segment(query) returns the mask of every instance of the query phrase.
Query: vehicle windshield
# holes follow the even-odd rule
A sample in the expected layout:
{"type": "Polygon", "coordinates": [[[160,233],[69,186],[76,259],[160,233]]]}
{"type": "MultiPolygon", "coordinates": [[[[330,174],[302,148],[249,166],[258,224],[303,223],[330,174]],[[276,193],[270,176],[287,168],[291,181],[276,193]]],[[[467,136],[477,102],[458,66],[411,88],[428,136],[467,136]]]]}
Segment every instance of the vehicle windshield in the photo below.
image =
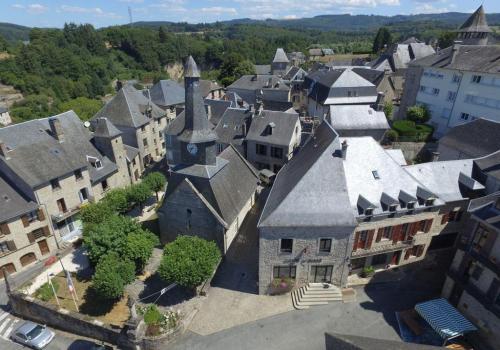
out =
{"type": "Polygon", "coordinates": [[[40,335],[42,332],[44,328],[43,326],[37,325],[30,331],[25,335],[29,338],[27,339],[33,339],[40,335]]]}

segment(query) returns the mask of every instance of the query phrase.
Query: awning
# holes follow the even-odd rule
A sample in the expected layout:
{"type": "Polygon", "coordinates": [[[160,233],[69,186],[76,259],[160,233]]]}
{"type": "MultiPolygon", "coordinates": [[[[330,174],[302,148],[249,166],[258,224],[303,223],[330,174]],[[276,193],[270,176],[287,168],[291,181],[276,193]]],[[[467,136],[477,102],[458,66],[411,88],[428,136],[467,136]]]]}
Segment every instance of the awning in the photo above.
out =
{"type": "Polygon", "coordinates": [[[448,301],[442,298],[437,299],[417,304],[415,309],[439,335],[439,336],[445,340],[451,339],[463,335],[464,333],[477,330],[477,328],[461,314],[458,310],[448,303],[448,301]]]}

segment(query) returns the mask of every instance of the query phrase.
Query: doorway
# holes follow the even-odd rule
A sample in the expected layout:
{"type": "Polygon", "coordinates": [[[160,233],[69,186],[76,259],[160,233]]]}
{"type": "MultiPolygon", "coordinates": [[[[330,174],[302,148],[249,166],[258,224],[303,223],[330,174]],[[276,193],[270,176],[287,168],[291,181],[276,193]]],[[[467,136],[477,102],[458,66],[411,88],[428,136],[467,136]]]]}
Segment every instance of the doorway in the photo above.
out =
{"type": "Polygon", "coordinates": [[[48,244],[46,240],[40,240],[42,241],[38,241],[38,245],[42,255],[45,255],[49,253],[50,251],[48,244]]]}
{"type": "Polygon", "coordinates": [[[391,258],[391,260],[390,264],[393,265],[398,265],[399,263],[400,258],[401,254],[401,251],[397,251],[395,252],[394,252],[391,258]]]}
{"type": "Polygon", "coordinates": [[[325,265],[323,266],[317,265],[311,267],[311,276],[312,282],[317,283],[330,283],[333,269],[333,265],[325,265]]]}

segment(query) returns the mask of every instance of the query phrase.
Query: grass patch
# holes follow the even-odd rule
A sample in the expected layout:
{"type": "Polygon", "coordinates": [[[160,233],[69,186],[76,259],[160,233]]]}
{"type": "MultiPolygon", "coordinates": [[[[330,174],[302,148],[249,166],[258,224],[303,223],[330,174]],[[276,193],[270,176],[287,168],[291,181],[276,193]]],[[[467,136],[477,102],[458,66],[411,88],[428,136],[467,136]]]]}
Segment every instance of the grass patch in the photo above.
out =
{"type": "MultiPolygon", "coordinates": [[[[47,302],[54,298],[54,292],[52,288],[48,282],[44,284],[36,291],[35,297],[43,301],[47,302]]],[[[57,293],[59,289],[59,283],[56,281],[52,281],[52,283],[57,295],[57,293]]]]}
{"type": "Polygon", "coordinates": [[[393,123],[392,128],[398,133],[400,141],[406,141],[419,142],[426,141],[430,139],[434,130],[432,126],[425,124],[416,124],[415,122],[408,120],[398,120],[393,123]]]}

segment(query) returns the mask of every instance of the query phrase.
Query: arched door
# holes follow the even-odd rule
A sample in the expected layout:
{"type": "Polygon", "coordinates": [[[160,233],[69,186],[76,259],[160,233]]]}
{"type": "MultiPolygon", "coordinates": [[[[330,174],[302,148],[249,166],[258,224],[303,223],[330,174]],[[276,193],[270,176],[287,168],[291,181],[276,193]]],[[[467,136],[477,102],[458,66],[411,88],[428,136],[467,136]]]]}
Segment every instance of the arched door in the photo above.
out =
{"type": "Polygon", "coordinates": [[[4,278],[3,269],[5,268],[8,273],[11,274],[16,272],[16,269],[13,263],[9,263],[0,267],[0,279],[2,279],[4,278]]]}
{"type": "Polygon", "coordinates": [[[36,257],[34,253],[29,253],[24,255],[20,258],[21,265],[23,266],[23,267],[28,265],[36,261],[36,257]]]}

